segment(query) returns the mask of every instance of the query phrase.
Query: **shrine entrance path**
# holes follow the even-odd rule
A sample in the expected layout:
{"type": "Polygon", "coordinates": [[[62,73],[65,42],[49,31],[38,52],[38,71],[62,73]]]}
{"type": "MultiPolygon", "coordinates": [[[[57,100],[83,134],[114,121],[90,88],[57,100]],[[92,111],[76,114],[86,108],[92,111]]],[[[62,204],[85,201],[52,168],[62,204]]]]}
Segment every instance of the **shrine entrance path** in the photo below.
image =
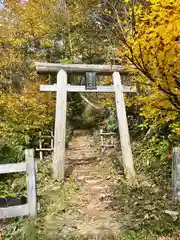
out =
{"type": "Polygon", "coordinates": [[[52,231],[48,230],[48,232],[53,234],[53,229],[58,228],[62,236],[67,238],[71,236],[80,236],[81,239],[111,239],[118,234],[120,227],[116,219],[117,213],[113,211],[111,207],[112,197],[112,187],[117,178],[116,174],[112,167],[107,163],[105,155],[100,157],[100,152],[96,150],[95,143],[92,137],[84,131],[76,131],[70,143],[67,153],[67,161],[72,172],[68,173],[75,178],[79,185],[79,189],[75,195],[71,197],[68,210],[62,215],[60,217],[58,221],[56,219],[56,224],[53,223],[53,226],[49,225],[52,231]]]}

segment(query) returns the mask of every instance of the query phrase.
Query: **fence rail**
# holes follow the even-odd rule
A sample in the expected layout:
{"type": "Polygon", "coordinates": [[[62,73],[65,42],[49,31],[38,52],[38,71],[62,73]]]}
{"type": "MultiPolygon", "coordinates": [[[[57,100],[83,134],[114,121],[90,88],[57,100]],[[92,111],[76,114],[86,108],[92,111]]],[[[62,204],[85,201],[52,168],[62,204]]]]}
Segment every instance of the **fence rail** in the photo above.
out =
{"type": "Polygon", "coordinates": [[[24,204],[24,205],[15,206],[11,206],[6,208],[0,208],[0,219],[7,218],[20,217],[29,215],[29,211],[28,204],[24,204]]]}
{"type": "Polygon", "coordinates": [[[6,164],[0,165],[0,174],[11,173],[19,172],[23,172],[26,171],[26,163],[17,163],[15,164],[6,164]]]}
{"type": "Polygon", "coordinates": [[[0,165],[0,174],[12,173],[21,172],[26,172],[27,185],[28,197],[28,203],[23,205],[19,205],[1,208],[0,209],[0,219],[7,218],[17,217],[22,216],[30,216],[35,217],[37,214],[37,210],[36,189],[36,166],[34,158],[34,150],[32,149],[28,149],[26,150],[25,151],[25,160],[26,162],[14,164],[6,164],[0,165]]]}

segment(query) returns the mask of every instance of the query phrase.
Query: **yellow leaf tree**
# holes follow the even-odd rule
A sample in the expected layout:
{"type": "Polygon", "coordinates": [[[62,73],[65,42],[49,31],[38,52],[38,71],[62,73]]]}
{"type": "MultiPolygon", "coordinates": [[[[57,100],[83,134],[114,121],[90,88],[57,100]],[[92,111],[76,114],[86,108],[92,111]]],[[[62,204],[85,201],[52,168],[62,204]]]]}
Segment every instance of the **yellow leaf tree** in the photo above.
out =
{"type": "Polygon", "coordinates": [[[121,46],[118,51],[118,55],[122,58],[128,59],[128,64],[131,63],[136,66],[136,67],[142,75],[139,78],[144,90],[139,99],[143,107],[143,115],[148,118],[154,118],[158,115],[161,119],[161,123],[168,121],[179,121],[180,113],[180,43],[180,0],[165,0],[131,1],[133,0],[124,2],[125,10],[121,17],[120,13],[123,11],[116,9],[114,11],[114,15],[115,31],[121,46]]]}

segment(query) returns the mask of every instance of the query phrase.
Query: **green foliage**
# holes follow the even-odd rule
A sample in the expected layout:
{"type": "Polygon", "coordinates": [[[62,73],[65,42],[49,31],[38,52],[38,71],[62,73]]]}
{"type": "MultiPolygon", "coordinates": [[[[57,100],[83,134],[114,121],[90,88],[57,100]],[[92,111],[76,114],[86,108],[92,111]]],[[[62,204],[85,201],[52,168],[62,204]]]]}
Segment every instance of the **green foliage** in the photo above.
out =
{"type": "Polygon", "coordinates": [[[143,132],[143,130],[147,130],[149,128],[149,124],[147,120],[146,119],[143,123],[138,126],[138,128],[140,128],[143,132]]]}
{"type": "Polygon", "coordinates": [[[137,161],[136,159],[137,164],[141,165],[142,166],[137,166],[139,169],[139,167],[143,167],[147,172],[152,168],[154,168],[154,170],[157,166],[157,171],[159,171],[162,169],[158,169],[162,166],[164,166],[169,167],[168,162],[168,154],[171,153],[172,149],[172,147],[169,141],[161,138],[158,138],[158,136],[154,136],[146,143],[142,142],[144,143],[135,146],[135,154],[137,157],[137,161]]]}
{"type": "Polygon", "coordinates": [[[178,141],[180,138],[180,121],[178,120],[174,122],[170,125],[170,126],[172,133],[171,138],[174,138],[178,143],[178,141]]]}
{"type": "Polygon", "coordinates": [[[118,127],[117,118],[115,114],[116,114],[116,112],[112,112],[108,118],[107,121],[107,129],[109,132],[113,132],[117,131],[118,127]]]}

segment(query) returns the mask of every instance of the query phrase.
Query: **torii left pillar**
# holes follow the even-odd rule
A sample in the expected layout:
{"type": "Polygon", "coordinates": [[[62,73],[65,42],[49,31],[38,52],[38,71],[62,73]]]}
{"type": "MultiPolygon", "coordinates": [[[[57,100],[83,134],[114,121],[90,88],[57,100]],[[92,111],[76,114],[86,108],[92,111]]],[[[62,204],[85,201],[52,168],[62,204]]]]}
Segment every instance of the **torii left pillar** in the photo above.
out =
{"type": "Polygon", "coordinates": [[[64,179],[65,158],[65,151],[66,131],[66,122],[67,102],[67,74],[64,70],[60,70],[57,75],[56,96],[56,105],[55,126],[54,144],[53,165],[53,178],[56,179],[64,179]]]}

